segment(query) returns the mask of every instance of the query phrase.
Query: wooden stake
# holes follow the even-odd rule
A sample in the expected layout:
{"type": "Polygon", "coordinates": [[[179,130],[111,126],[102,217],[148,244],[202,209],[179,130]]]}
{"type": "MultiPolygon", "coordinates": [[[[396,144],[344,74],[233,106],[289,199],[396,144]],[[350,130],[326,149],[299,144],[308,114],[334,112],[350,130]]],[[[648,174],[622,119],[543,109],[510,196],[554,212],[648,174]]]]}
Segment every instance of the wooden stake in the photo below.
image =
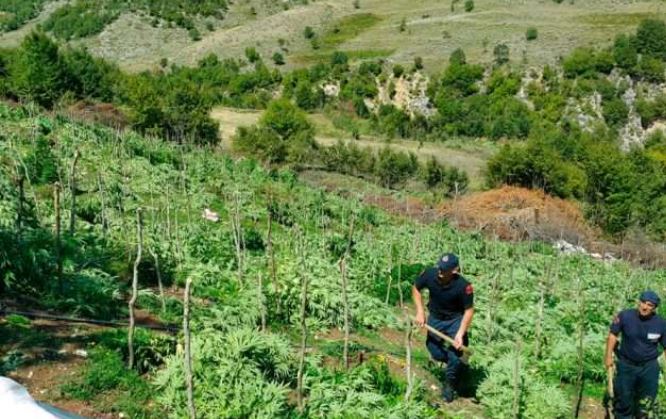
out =
{"type": "MultiPolygon", "coordinates": [[[[577,387],[576,400],[574,407],[574,417],[578,418],[579,416],[582,400],[584,388],[584,343],[585,327],[584,294],[583,296],[584,289],[580,277],[578,277],[576,290],[578,307],[579,307],[578,342],[577,354],[578,362],[578,370],[576,382],[577,387]]],[[[580,263],[577,272],[580,273],[580,263]]]]}
{"type": "Polygon", "coordinates": [[[516,340],[516,349],[514,366],[513,373],[513,388],[514,392],[513,396],[512,415],[514,419],[520,419],[520,405],[519,403],[521,390],[520,367],[520,352],[521,345],[520,340],[516,340]]]}
{"type": "Polygon", "coordinates": [[[194,391],[193,380],[191,344],[191,336],[189,324],[190,318],[190,300],[192,281],[192,277],[187,277],[184,298],[183,326],[184,340],[184,364],[187,394],[188,410],[190,419],[195,419],[196,415],[193,392],[194,391]]]}
{"type": "Polygon", "coordinates": [[[105,197],[103,181],[101,173],[98,173],[98,189],[99,197],[101,205],[101,211],[100,215],[101,217],[102,229],[104,237],[106,237],[108,228],[107,214],[106,207],[106,201],[105,197]]]}
{"type": "Polygon", "coordinates": [[[56,182],[54,186],[54,200],[55,222],[55,249],[57,268],[57,275],[59,291],[62,294],[64,290],[63,287],[63,281],[62,274],[63,270],[61,248],[61,222],[60,199],[61,186],[59,182],[56,182]]]}
{"type": "Polygon", "coordinates": [[[243,286],[243,278],[244,274],[243,267],[244,263],[243,252],[243,236],[240,211],[240,201],[239,194],[235,192],[234,196],[235,204],[231,220],[237,260],[237,270],[238,280],[241,287],[243,286]]]}
{"type": "Polygon", "coordinates": [[[159,261],[159,256],[151,245],[148,249],[150,253],[154,260],[155,265],[155,269],[158,283],[158,287],[160,295],[162,310],[162,314],[166,313],[166,307],[165,298],[161,273],[159,261]]]}
{"type": "Polygon", "coordinates": [[[266,307],[264,301],[262,276],[260,272],[257,276],[258,283],[257,286],[257,294],[258,302],[260,309],[261,331],[264,332],[266,331],[266,307]]]}
{"type": "Polygon", "coordinates": [[[302,284],[301,299],[301,308],[300,312],[301,318],[301,339],[299,355],[299,360],[297,376],[297,403],[299,412],[303,413],[304,407],[303,379],[307,341],[307,329],[306,318],[307,300],[308,284],[306,260],[303,253],[304,247],[302,242],[303,238],[299,236],[299,242],[301,242],[301,255],[303,270],[303,274],[301,280],[302,284]]]}
{"type": "Polygon", "coordinates": [[[135,326],[135,313],[134,313],[136,301],[138,297],[138,270],[142,255],[142,243],[143,239],[142,224],[142,209],[138,207],[136,211],[137,215],[137,253],[133,268],[132,295],[128,305],[129,307],[129,317],[128,340],[128,368],[130,369],[134,368],[134,350],[133,341],[135,326]]]}
{"type": "Polygon", "coordinates": [[[268,213],[268,222],[267,245],[267,249],[269,258],[269,262],[272,282],[274,292],[277,296],[278,290],[277,275],[275,259],[272,237],[272,226],[273,222],[272,217],[272,213],[269,208],[268,213]]]}
{"type": "Polygon", "coordinates": [[[347,292],[347,286],[346,263],[344,255],[339,262],[339,268],[341,273],[342,285],[343,310],[344,332],[343,359],[345,369],[349,369],[349,358],[348,354],[350,329],[349,328],[349,308],[347,292]]]}
{"type": "Polygon", "coordinates": [[[75,152],[74,157],[70,170],[69,182],[70,190],[70,214],[69,235],[73,236],[75,231],[76,215],[76,166],[80,156],[78,148],[75,152]]]}
{"type": "Polygon", "coordinates": [[[24,184],[25,178],[23,175],[19,175],[18,180],[19,194],[19,198],[17,216],[17,230],[20,235],[23,225],[23,205],[25,198],[24,184]]]}
{"type": "Polygon", "coordinates": [[[413,330],[411,317],[407,315],[407,326],[405,343],[406,349],[406,376],[407,386],[405,396],[405,400],[409,400],[413,391],[414,382],[414,378],[412,374],[411,353],[411,346],[412,332],[413,330]]]}

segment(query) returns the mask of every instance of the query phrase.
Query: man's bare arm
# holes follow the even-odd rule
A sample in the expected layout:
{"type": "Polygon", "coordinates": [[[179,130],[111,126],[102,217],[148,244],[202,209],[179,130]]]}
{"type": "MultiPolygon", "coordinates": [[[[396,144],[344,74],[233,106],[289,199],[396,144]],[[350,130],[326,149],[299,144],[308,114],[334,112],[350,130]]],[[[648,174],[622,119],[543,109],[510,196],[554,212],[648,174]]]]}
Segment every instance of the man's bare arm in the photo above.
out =
{"type": "Polygon", "coordinates": [[[419,327],[423,327],[425,323],[425,314],[423,306],[422,295],[420,291],[414,286],[412,288],[412,299],[416,307],[416,317],[415,322],[419,327]]]}
{"type": "Polygon", "coordinates": [[[472,319],[474,314],[474,307],[469,307],[471,308],[466,309],[462,318],[460,327],[454,339],[454,348],[459,349],[463,344],[463,338],[468,329],[471,324],[472,319]]]}
{"type": "Polygon", "coordinates": [[[607,369],[613,367],[613,353],[615,348],[617,344],[618,338],[615,334],[609,332],[607,339],[605,355],[605,366],[607,369]]]}

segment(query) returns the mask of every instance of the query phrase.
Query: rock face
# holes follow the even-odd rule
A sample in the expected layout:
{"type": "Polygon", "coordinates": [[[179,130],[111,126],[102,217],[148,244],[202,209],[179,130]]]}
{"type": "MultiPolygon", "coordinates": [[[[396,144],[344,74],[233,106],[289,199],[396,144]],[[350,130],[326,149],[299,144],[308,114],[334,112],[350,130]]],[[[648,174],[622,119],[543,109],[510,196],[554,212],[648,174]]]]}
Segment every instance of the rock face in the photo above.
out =
{"type": "Polygon", "coordinates": [[[419,72],[414,72],[413,74],[405,75],[397,78],[392,75],[382,84],[379,79],[377,82],[379,93],[376,99],[365,104],[371,110],[376,109],[379,105],[386,104],[391,104],[398,108],[407,111],[413,117],[419,115],[429,117],[434,115],[436,111],[432,105],[429,98],[426,93],[429,82],[429,78],[419,72]]]}

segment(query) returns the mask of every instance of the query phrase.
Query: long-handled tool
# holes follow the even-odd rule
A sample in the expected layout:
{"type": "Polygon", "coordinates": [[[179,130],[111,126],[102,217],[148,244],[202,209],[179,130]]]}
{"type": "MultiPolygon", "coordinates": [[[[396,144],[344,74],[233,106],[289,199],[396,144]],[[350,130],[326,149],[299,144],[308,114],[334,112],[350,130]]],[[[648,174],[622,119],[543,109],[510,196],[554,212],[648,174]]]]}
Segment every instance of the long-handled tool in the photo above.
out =
{"type": "MultiPolygon", "coordinates": [[[[427,324],[425,324],[425,328],[431,333],[436,336],[440,338],[449,344],[453,346],[455,343],[453,339],[427,324]]],[[[462,345],[459,349],[463,354],[461,358],[460,358],[463,363],[467,365],[469,364],[469,358],[472,354],[472,350],[466,346],[462,345]]]]}
{"type": "Polygon", "coordinates": [[[607,392],[606,407],[607,417],[610,419],[614,419],[613,406],[615,394],[614,396],[614,370],[615,370],[614,366],[610,366],[612,367],[607,368],[607,392]]]}

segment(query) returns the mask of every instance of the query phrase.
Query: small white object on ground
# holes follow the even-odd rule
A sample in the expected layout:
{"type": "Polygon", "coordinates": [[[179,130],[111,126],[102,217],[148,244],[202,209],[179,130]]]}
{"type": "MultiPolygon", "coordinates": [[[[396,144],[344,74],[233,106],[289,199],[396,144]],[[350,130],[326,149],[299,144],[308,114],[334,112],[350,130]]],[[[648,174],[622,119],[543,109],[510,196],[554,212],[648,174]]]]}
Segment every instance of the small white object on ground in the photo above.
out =
{"type": "Polygon", "coordinates": [[[219,213],[212,211],[208,208],[205,208],[202,215],[203,218],[209,221],[215,222],[219,222],[219,213]]]}

